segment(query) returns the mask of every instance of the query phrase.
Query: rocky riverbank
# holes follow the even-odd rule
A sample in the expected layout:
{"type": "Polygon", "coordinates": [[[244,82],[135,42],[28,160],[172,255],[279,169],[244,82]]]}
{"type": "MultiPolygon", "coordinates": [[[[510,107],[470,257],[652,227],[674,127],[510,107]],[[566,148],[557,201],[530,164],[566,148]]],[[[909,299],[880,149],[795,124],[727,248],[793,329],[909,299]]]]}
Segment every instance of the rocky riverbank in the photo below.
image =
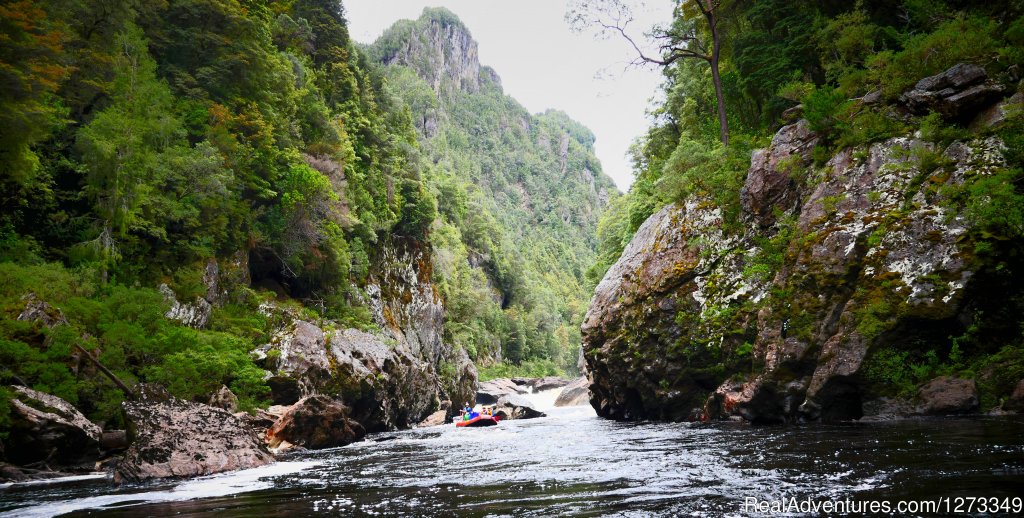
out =
{"type": "MultiPolygon", "coordinates": [[[[968,212],[964,199],[1006,166],[1006,145],[994,131],[1006,118],[994,116],[1019,110],[1022,98],[990,80],[978,66],[959,65],[936,76],[924,79],[888,108],[895,118],[934,111],[949,120],[969,120],[974,136],[946,142],[927,141],[920,132],[841,150],[822,164],[813,158],[821,140],[805,119],[779,129],[768,148],[754,152],[740,197],[742,213],[737,227],[712,200],[697,195],[656,212],[643,224],[597,288],[583,326],[584,348],[595,408],[601,416],[617,419],[697,420],[739,417],[756,423],[1011,411],[1019,407],[1022,383],[1013,350],[998,352],[999,343],[1019,340],[1020,315],[1006,315],[1000,301],[1017,294],[1024,281],[1005,272],[1020,271],[1014,246],[985,241],[986,230],[968,212]],[[967,351],[960,348],[981,334],[989,351],[967,351]],[[976,364],[964,363],[970,353],[976,364]]],[[[869,96],[857,101],[866,108],[879,100],[869,96]]]]}

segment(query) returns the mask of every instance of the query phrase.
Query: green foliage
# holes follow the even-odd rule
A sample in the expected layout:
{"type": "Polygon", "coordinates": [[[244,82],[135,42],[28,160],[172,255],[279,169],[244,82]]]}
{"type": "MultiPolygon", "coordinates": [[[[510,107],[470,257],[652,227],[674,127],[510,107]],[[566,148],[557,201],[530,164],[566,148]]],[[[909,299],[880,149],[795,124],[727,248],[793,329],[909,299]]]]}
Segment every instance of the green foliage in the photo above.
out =
{"type": "Polygon", "coordinates": [[[63,108],[55,94],[69,70],[64,59],[65,28],[33,1],[3,2],[0,8],[0,72],[4,89],[0,99],[0,168],[3,172],[0,181],[4,208],[27,202],[22,196],[36,183],[39,164],[38,157],[32,146],[47,136],[57,125],[63,114],[63,108]]]}
{"type": "Polygon", "coordinates": [[[521,377],[534,378],[549,376],[565,376],[565,371],[557,364],[551,360],[540,359],[524,361],[518,364],[514,364],[503,362],[479,368],[479,381],[487,381],[499,378],[521,377]]]}
{"type": "Polygon", "coordinates": [[[792,216],[787,215],[779,218],[775,224],[775,233],[769,237],[759,237],[755,241],[758,246],[758,252],[749,259],[743,270],[744,277],[762,281],[768,281],[772,279],[782,266],[791,242],[796,232],[796,219],[792,216]]]}
{"type": "Polygon", "coordinates": [[[996,42],[997,24],[994,20],[986,16],[966,15],[962,14],[939,25],[932,31],[910,36],[903,42],[902,49],[898,51],[887,50],[873,55],[865,62],[868,72],[868,82],[874,86],[881,87],[883,94],[889,98],[894,98],[921,79],[938,73],[959,62],[971,62],[985,66],[994,58],[999,46],[996,42]]]}
{"type": "Polygon", "coordinates": [[[88,350],[98,352],[98,359],[125,382],[161,382],[174,396],[204,401],[222,385],[229,385],[248,409],[263,402],[269,391],[262,379],[263,371],[254,365],[248,353],[253,347],[252,337],[266,337],[266,321],[251,308],[228,306],[217,311],[213,317],[213,327],[233,331],[227,332],[197,330],[185,327],[164,317],[167,306],[162,294],[155,290],[127,287],[115,284],[97,285],[97,272],[90,270],[70,271],[58,265],[21,266],[11,263],[0,263],[0,279],[5,280],[0,297],[0,375],[5,383],[16,380],[38,390],[61,397],[77,406],[92,420],[103,423],[120,419],[119,405],[123,396],[109,380],[76,357],[74,345],[80,344],[88,350]],[[30,293],[52,306],[51,315],[64,315],[68,324],[48,328],[37,323],[15,320],[27,303],[21,296],[30,293]]]}

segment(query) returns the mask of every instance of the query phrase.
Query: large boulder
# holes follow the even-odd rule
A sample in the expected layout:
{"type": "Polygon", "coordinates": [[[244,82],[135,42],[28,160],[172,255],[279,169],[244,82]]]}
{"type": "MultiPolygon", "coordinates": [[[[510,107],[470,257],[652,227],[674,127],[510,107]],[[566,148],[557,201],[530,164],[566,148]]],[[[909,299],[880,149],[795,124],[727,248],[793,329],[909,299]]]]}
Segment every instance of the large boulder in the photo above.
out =
{"type": "Polygon", "coordinates": [[[222,409],[172,398],[163,401],[146,399],[122,404],[129,424],[128,433],[131,444],[114,471],[114,482],[128,482],[170,477],[193,477],[234,470],[257,467],[272,462],[273,458],[264,445],[244,421],[222,409]]]}
{"type": "Polygon", "coordinates": [[[85,464],[90,466],[100,455],[101,428],[91,422],[68,402],[58,397],[19,386],[11,386],[15,396],[11,399],[10,432],[3,449],[8,461],[20,465],[41,463],[51,467],[72,467],[85,464]]]}
{"type": "Polygon", "coordinates": [[[238,398],[227,386],[223,386],[218,391],[211,396],[208,404],[214,407],[223,409],[233,413],[237,411],[238,403],[238,398]]]}
{"type": "Polygon", "coordinates": [[[511,394],[500,397],[495,406],[494,415],[500,415],[502,419],[529,419],[533,418],[546,417],[546,414],[537,410],[530,401],[520,395],[511,394]]]}
{"type": "Polygon", "coordinates": [[[978,409],[979,399],[976,384],[974,380],[943,376],[934,379],[920,388],[918,394],[920,402],[917,412],[927,415],[940,415],[961,414],[973,412],[978,409]]]}
{"type": "Polygon", "coordinates": [[[325,396],[318,395],[304,398],[288,409],[281,417],[266,433],[267,444],[272,449],[281,450],[293,445],[311,449],[320,449],[343,446],[362,439],[365,435],[363,427],[357,422],[349,418],[349,409],[342,404],[325,396]]]}
{"type": "Polygon", "coordinates": [[[583,348],[591,383],[592,402],[599,416],[624,420],[645,419],[685,420],[689,418],[704,399],[722,380],[718,374],[702,364],[719,364],[719,347],[691,346],[690,341],[704,341],[706,335],[717,332],[712,317],[720,308],[758,297],[762,289],[744,279],[741,250],[748,248],[741,240],[722,232],[722,213],[708,200],[695,198],[684,204],[670,204],[647,219],[597,287],[582,326],[583,348]]]}
{"type": "Polygon", "coordinates": [[[352,408],[352,416],[369,431],[380,431],[398,428],[409,428],[440,407],[441,383],[437,373],[428,362],[424,361],[403,348],[391,348],[381,336],[353,329],[334,331],[330,339],[330,350],[335,362],[336,379],[346,380],[337,391],[352,408]]]}
{"type": "MultiPolygon", "coordinates": [[[[498,378],[484,382],[478,383],[475,399],[475,403],[480,404],[489,405],[496,404],[501,397],[512,394],[525,394],[530,392],[524,384],[519,384],[508,378],[498,378]]],[[[472,404],[472,401],[465,402],[472,404]]]]}
{"type": "Polygon", "coordinates": [[[575,380],[564,387],[557,397],[554,404],[557,407],[565,407],[586,405],[590,403],[590,394],[589,387],[590,383],[587,378],[583,377],[575,380]]]}
{"type": "Polygon", "coordinates": [[[967,63],[960,63],[936,75],[922,79],[900,97],[900,101],[905,104],[910,111],[917,114],[925,114],[931,111],[937,112],[950,119],[969,120],[977,114],[978,110],[1001,96],[1004,90],[1002,86],[988,80],[987,74],[982,67],[967,63]]]}

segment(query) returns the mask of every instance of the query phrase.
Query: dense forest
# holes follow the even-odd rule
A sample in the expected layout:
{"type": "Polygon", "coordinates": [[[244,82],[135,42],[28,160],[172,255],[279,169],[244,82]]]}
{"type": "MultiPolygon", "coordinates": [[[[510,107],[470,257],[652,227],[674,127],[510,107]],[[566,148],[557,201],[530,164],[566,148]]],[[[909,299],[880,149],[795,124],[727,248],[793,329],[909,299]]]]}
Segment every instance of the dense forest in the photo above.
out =
{"type": "MultiPolygon", "coordinates": [[[[651,108],[652,126],[631,148],[636,178],[628,194],[611,202],[598,227],[598,260],[586,273],[591,286],[599,282],[647,218],[669,203],[702,200],[721,210],[725,236],[754,236],[748,250],[738,250],[746,286],[776,282],[763,299],[730,301],[702,311],[702,322],[681,333],[695,358],[706,348],[712,388],[731,375],[760,372],[757,360],[751,365],[758,311],[765,309],[782,315],[782,336],[812,336],[813,311],[797,309],[801,290],[808,290],[807,301],[838,287],[812,283],[812,271],[799,285],[800,263],[822,239],[799,227],[792,211],[765,215],[771,222],[766,229],[744,217],[741,196],[754,150],[767,148],[776,130],[804,118],[817,140],[807,166],[797,156],[778,166],[805,197],[828,180],[837,153],[854,148],[853,160],[864,160],[870,144],[897,137],[914,137],[930,144],[909,151],[911,168],[921,171],[912,186],[932,185],[939,211],[966,219],[971,231],[957,240],[969,247],[968,260],[992,286],[1020,286],[1024,230],[1024,124],[1018,104],[1005,109],[996,123],[975,121],[980,103],[957,113],[914,109],[904,95],[921,80],[961,64],[980,66],[989,80],[985,85],[1005,98],[1021,91],[1024,57],[1024,4],[1018,1],[970,2],[950,0],[858,1],[698,0],[678,2],[673,20],[642,37],[628,6],[620,1],[577,2],[567,18],[577,29],[619,39],[638,52],[636,64],[663,70],[662,99],[651,108]],[[959,185],[938,187],[955,167],[947,148],[953,141],[978,142],[997,136],[1006,165],[959,185]],[[657,50],[644,53],[645,42],[657,50]]],[[[1020,326],[1024,297],[1020,290],[1006,290],[998,300],[979,301],[939,336],[881,344],[873,350],[862,374],[887,395],[911,395],[919,384],[943,374],[979,378],[983,409],[993,407],[1024,375],[1024,339],[1020,326]]],[[[891,297],[899,291],[899,281],[890,280],[876,288],[857,288],[854,298],[868,304],[854,314],[857,332],[871,340],[900,332],[908,308],[891,297]]],[[[868,235],[862,246],[876,247],[921,201],[908,199],[868,235]]],[[[846,196],[842,193],[825,200],[824,213],[833,213],[846,196]]],[[[843,282],[853,290],[857,272],[852,271],[843,282]]],[[[681,310],[676,323],[687,328],[686,311],[681,310]]],[[[672,380],[662,380],[663,387],[672,388],[672,380]]],[[[878,191],[865,200],[877,202],[878,191]]]]}
{"type": "MultiPolygon", "coordinates": [[[[398,241],[432,251],[434,265],[418,265],[433,278],[446,307],[445,340],[496,371],[556,373],[575,368],[579,341],[578,322],[585,308],[584,269],[593,261],[593,232],[600,210],[596,192],[612,188],[592,153],[593,134],[558,111],[534,116],[502,93],[494,72],[483,68],[479,91],[435,91],[408,67],[386,65],[389,44],[412,27],[402,24],[372,48],[351,42],[342,4],[333,0],[191,0],[173,1],[24,0],[0,2],[0,68],[4,91],[0,104],[0,383],[28,386],[66,399],[96,422],[117,424],[122,393],[90,360],[90,355],[126,384],[158,383],[180,398],[204,400],[225,384],[238,396],[243,410],[269,404],[266,376],[250,352],[271,338],[275,316],[260,307],[269,302],[328,328],[374,329],[365,282],[388,259],[382,245],[398,241]],[[212,301],[211,315],[199,325],[172,314],[177,301],[212,301]],[[207,278],[213,260],[225,287],[214,293],[207,278]],[[422,124],[427,110],[434,114],[436,126],[428,136],[422,124]],[[573,201],[580,184],[593,193],[587,201],[573,201]],[[559,177],[567,172],[580,176],[569,188],[559,177]],[[23,319],[34,308],[45,314],[23,319]]],[[[464,27],[447,11],[430,11],[417,24],[444,23],[464,27]]],[[[0,426],[8,413],[9,389],[0,388],[0,426]]]]}

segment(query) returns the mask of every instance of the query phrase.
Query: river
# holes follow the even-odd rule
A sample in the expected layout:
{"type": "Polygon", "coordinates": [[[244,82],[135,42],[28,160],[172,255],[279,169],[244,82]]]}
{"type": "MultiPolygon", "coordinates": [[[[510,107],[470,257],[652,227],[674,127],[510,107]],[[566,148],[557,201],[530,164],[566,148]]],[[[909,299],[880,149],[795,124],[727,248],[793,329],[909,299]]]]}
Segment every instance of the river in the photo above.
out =
{"type": "MultiPolygon", "coordinates": [[[[197,515],[278,517],[316,514],[377,516],[398,515],[451,516],[456,510],[472,516],[649,515],[739,516],[751,514],[750,500],[781,500],[789,505],[847,501],[918,501],[927,499],[979,497],[996,498],[1014,505],[1024,494],[1024,417],[984,417],[929,419],[835,425],[816,424],[780,427],[753,427],[736,423],[711,424],[621,423],[598,419],[589,407],[547,408],[548,418],[501,422],[498,427],[465,429],[446,426],[380,434],[343,448],[295,454],[280,462],[262,468],[183,481],[116,487],[101,477],[46,484],[17,485],[0,488],[0,516],[142,516],[197,515]]],[[[550,394],[535,395],[540,406],[550,406],[550,394]]]]}

